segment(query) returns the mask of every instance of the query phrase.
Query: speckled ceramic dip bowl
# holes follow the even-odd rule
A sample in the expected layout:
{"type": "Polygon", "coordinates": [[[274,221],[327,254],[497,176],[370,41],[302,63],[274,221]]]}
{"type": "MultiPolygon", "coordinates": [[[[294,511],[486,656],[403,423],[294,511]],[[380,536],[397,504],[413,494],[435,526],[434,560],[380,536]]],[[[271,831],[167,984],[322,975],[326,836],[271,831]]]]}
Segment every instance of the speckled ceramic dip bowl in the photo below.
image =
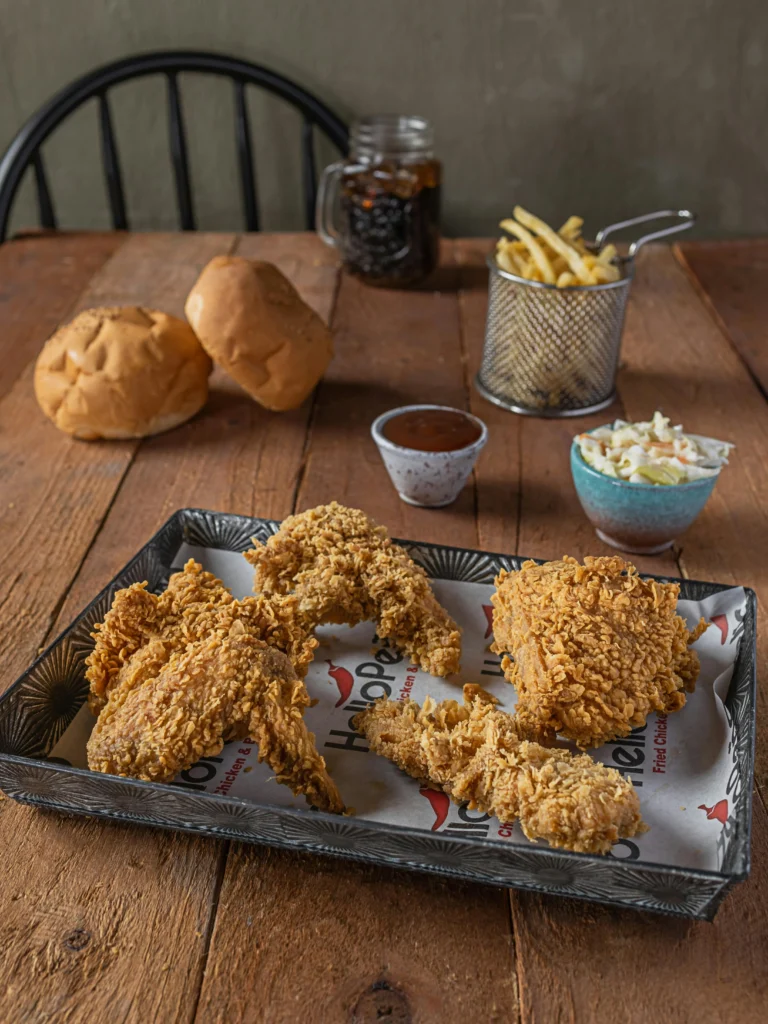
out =
{"type": "Polygon", "coordinates": [[[691,525],[705,505],[717,481],[719,474],[685,483],[673,485],[658,485],[630,482],[608,476],[591,467],[583,458],[578,444],[574,439],[571,449],[571,469],[578,497],[587,516],[595,527],[598,537],[609,545],[631,554],[657,554],[669,548],[677,537],[691,525]]]}
{"type": "Polygon", "coordinates": [[[488,439],[488,429],[481,420],[464,411],[444,406],[422,404],[395,408],[379,416],[372,424],[371,432],[393,484],[402,500],[413,505],[427,507],[443,507],[452,503],[458,496],[472,471],[478,456],[488,439]],[[466,447],[451,451],[439,452],[429,452],[403,447],[387,439],[382,432],[385,423],[392,418],[405,412],[424,410],[437,409],[462,413],[481,430],[480,437],[466,447]]]}

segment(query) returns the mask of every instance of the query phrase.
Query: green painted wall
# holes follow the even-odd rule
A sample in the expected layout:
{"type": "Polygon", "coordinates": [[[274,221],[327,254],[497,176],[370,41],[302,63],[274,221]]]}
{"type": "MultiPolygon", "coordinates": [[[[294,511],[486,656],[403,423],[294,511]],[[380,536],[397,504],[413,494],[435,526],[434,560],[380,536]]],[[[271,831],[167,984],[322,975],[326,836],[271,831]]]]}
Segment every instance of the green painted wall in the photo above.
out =
{"type": "MultiPolygon", "coordinates": [[[[98,64],[143,50],[180,47],[219,50],[267,64],[312,89],[344,117],[381,110],[422,113],[434,120],[446,177],[444,228],[449,234],[488,234],[517,201],[555,222],[575,211],[587,217],[590,227],[662,206],[689,206],[700,213],[700,236],[768,233],[766,99],[768,95],[768,3],[764,0],[247,0],[0,0],[0,144],[4,147],[21,122],[65,82],[98,64]]],[[[132,223],[138,228],[173,228],[176,220],[167,151],[163,83],[151,80],[114,90],[114,100],[132,223]]],[[[183,82],[200,227],[228,229],[240,226],[230,90],[226,83],[196,78],[183,82]]],[[[82,109],[45,148],[63,225],[92,228],[107,224],[94,108],[82,109]]],[[[254,93],[251,110],[266,229],[301,227],[297,117],[277,102],[254,93]]],[[[27,189],[14,224],[34,221],[27,189]]]]}

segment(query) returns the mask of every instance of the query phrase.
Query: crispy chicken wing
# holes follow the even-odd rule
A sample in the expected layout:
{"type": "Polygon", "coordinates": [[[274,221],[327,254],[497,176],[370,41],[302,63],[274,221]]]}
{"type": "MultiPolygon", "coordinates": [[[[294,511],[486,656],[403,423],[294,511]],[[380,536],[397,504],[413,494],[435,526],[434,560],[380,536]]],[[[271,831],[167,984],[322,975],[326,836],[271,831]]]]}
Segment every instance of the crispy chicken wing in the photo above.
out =
{"type": "Polygon", "coordinates": [[[212,629],[227,630],[236,619],[242,620],[265,642],[287,653],[300,676],[304,676],[318,642],[299,621],[297,600],[289,597],[268,599],[259,596],[238,602],[220,580],[190,559],[182,571],[171,576],[167,589],[159,595],[148,592],[144,583],[136,584],[117,592],[110,609],[94,634],[95,646],[87,661],[87,678],[90,684],[89,703],[94,714],[98,714],[113,688],[125,686],[131,688],[152,677],[172,652],[207,636],[212,629]]]}
{"type": "Polygon", "coordinates": [[[402,547],[392,542],[385,528],[377,525],[362,511],[347,508],[334,502],[287,518],[274,536],[245,555],[256,568],[254,590],[269,596],[293,593],[298,600],[300,618],[311,628],[323,623],[355,624],[375,618],[379,634],[403,648],[422,669],[442,677],[458,671],[461,651],[459,628],[437,601],[424,570],[415,564],[402,547]]]}
{"type": "Polygon", "coordinates": [[[647,829],[640,816],[639,801],[630,781],[585,754],[577,755],[522,739],[516,718],[494,707],[495,699],[477,686],[465,686],[463,706],[452,700],[437,704],[428,697],[421,708],[415,701],[396,702],[381,700],[354,718],[354,725],[367,739],[373,751],[384,756],[412,776],[444,791],[457,803],[468,802],[470,807],[496,816],[502,823],[518,819],[528,839],[546,839],[551,846],[589,853],[606,853],[618,839],[631,837],[647,829]]]}
{"type": "Polygon", "coordinates": [[[518,695],[516,715],[527,728],[550,728],[586,748],[600,745],[643,724],[651,711],[672,712],[685,705],[685,691],[693,691],[699,668],[698,656],[689,647],[707,626],[703,619],[692,633],[676,611],[679,585],[640,578],[635,567],[618,556],[586,558],[584,565],[569,557],[539,565],[529,560],[516,572],[500,572],[493,601],[494,651],[506,655],[501,662],[507,679],[515,685],[518,695]]]}
{"type": "Polygon", "coordinates": [[[148,592],[142,583],[121,591],[94,635],[97,645],[87,661],[92,707],[99,716],[88,744],[89,766],[95,771],[167,782],[201,758],[217,754],[227,740],[251,736],[259,745],[259,759],[267,761],[279,780],[323,810],[342,811],[343,803],[301,715],[311,702],[301,678],[318,642],[299,624],[295,599],[258,597],[237,601],[215,577],[190,560],[159,597],[148,592]]]}

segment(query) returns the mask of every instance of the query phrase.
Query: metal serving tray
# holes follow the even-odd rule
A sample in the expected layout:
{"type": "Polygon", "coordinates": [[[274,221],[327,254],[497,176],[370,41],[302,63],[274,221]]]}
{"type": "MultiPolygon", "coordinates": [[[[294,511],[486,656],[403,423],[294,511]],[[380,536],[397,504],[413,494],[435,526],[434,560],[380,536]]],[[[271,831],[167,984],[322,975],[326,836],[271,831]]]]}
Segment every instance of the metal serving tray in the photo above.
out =
{"type": "MultiPolygon", "coordinates": [[[[280,526],[273,521],[187,508],[177,512],[0,699],[0,788],[17,801],[69,812],[349,858],[497,885],[539,891],[693,918],[711,919],[729,888],[748,876],[750,859],[751,799],[754,761],[756,690],[756,599],[749,590],[741,644],[725,706],[734,739],[730,753],[733,763],[728,793],[730,811],[719,840],[721,869],[709,871],[574,853],[467,836],[455,836],[300,809],[248,802],[226,796],[101,774],[48,760],[48,756],[87,698],[83,663],[92,646],[91,632],[107,611],[117,590],[144,579],[155,592],[164,588],[181,543],[241,552],[250,548],[252,536],[264,540],[280,526]]],[[[435,578],[491,583],[499,569],[519,568],[522,558],[412,542],[402,542],[435,578]]],[[[682,598],[699,600],[729,588],[718,584],[680,580],[682,598]]]]}

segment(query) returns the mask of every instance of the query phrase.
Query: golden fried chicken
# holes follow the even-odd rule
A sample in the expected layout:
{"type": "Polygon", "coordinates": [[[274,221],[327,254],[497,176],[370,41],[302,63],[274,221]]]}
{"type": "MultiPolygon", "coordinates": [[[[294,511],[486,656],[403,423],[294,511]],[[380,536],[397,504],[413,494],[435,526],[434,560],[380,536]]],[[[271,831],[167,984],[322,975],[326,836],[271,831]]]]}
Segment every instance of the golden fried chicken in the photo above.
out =
{"type": "Polygon", "coordinates": [[[168,589],[158,597],[146,591],[146,584],[137,584],[117,593],[112,607],[94,634],[97,645],[87,660],[87,677],[91,685],[91,706],[99,716],[88,744],[88,762],[93,770],[157,781],[169,781],[202,757],[217,755],[226,741],[249,736],[259,745],[259,759],[267,762],[279,780],[323,810],[342,811],[343,803],[301,715],[311,701],[301,678],[318,642],[298,623],[296,599],[259,597],[236,601],[219,580],[192,561],[171,578],[168,589]]]}
{"type": "Polygon", "coordinates": [[[112,689],[123,686],[131,688],[154,676],[157,668],[165,664],[170,653],[186,644],[206,637],[213,627],[226,630],[237,619],[243,619],[259,638],[287,653],[300,677],[304,676],[318,642],[299,621],[297,601],[291,597],[269,599],[258,597],[237,601],[219,579],[190,559],[182,571],[171,576],[167,589],[158,596],[148,592],[145,583],[136,584],[117,592],[110,609],[94,634],[95,646],[87,661],[87,678],[90,684],[89,704],[94,714],[98,714],[112,689]]]}
{"type": "Polygon", "coordinates": [[[693,692],[699,668],[698,656],[689,648],[707,626],[703,619],[692,633],[676,611],[679,585],[640,578],[635,567],[618,556],[586,558],[583,566],[569,557],[543,564],[527,561],[518,572],[500,572],[493,597],[494,652],[505,654],[501,664],[507,679],[515,685],[518,695],[516,714],[526,729],[549,728],[574,741],[580,748],[599,746],[643,724],[651,711],[673,712],[685,705],[685,691],[693,692]]]}
{"type": "Polygon", "coordinates": [[[367,739],[373,751],[388,758],[413,777],[445,791],[456,803],[468,802],[470,807],[493,815],[505,823],[518,819],[529,840],[544,839],[552,846],[588,853],[606,853],[618,839],[631,837],[647,830],[641,818],[638,798],[629,780],[585,754],[577,755],[522,739],[515,718],[495,707],[495,699],[477,686],[465,686],[463,707],[451,699],[437,704],[428,697],[421,708],[415,701],[397,702],[382,700],[355,716],[353,724],[367,739]]]}
{"type": "Polygon", "coordinates": [[[286,518],[278,532],[264,544],[259,544],[244,556],[256,567],[254,589],[269,596],[293,593],[298,600],[299,615],[310,629],[322,623],[354,624],[372,619],[376,620],[378,634],[404,649],[423,670],[442,677],[458,671],[461,652],[459,628],[437,601],[424,570],[415,564],[402,547],[392,542],[385,528],[377,525],[363,512],[332,503],[286,518]]]}

